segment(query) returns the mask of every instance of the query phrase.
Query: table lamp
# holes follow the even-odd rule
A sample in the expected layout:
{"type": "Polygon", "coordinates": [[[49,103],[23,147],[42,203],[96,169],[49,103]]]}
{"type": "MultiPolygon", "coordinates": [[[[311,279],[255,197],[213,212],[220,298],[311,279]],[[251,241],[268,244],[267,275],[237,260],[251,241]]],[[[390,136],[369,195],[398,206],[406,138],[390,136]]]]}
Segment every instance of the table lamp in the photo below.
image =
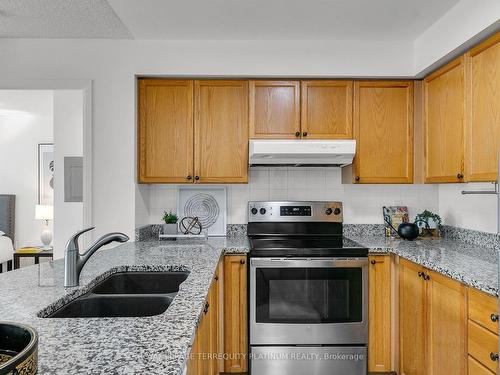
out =
{"type": "Polygon", "coordinates": [[[38,220],[45,220],[46,225],[41,234],[41,240],[43,244],[42,250],[51,250],[53,247],[49,246],[53,238],[52,234],[48,225],[49,220],[53,220],[53,206],[49,205],[36,205],[35,212],[35,218],[38,220]]]}

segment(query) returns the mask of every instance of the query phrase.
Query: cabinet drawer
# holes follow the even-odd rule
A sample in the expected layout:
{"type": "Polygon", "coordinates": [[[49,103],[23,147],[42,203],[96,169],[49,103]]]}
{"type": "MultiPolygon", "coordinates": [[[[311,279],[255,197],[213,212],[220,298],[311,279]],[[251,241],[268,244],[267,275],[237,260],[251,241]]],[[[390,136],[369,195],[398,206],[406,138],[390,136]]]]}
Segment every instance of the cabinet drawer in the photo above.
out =
{"type": "Polygon", "coordinates": [[[485,294],[473,288],[468,288],[469,296],[469,302],[468,315],[470,319],[496,334],[498,333],[498,303],[497,298],[485,294]]]}
{"type": "Polygon", "coordinates": [[[472,357],[470,355],[468,358],[468,375],[494,375],[494,373],[489,370],[472,357]]]}
{"type": "Polygon", "coordinates": [[[497,336],[473,321],[469,320],[468,323],[468,354],[481,363],[497,375],[498,371],[498,360],[492,360],[490,357],[491,354],[497,355],[498,351],[498,336],[497,336]]]}

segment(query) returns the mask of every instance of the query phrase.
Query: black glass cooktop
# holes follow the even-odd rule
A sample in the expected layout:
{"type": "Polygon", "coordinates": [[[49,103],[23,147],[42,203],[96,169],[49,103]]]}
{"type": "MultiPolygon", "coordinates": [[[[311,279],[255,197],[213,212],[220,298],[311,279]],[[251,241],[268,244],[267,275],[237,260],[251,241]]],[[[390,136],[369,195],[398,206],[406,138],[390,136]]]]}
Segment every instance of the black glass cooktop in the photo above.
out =
{"type": "Polygon", "coordinates": [[[251,246],[250,255],[257,257],[272,257],[276,256],[285,257],[299,257],[303,256],[316,257],[325,257],[330,256],[337,257],[354,257],[367,256],[368,250],[355,242],[341,236],[258,236],[249,238],[251,246]]]}

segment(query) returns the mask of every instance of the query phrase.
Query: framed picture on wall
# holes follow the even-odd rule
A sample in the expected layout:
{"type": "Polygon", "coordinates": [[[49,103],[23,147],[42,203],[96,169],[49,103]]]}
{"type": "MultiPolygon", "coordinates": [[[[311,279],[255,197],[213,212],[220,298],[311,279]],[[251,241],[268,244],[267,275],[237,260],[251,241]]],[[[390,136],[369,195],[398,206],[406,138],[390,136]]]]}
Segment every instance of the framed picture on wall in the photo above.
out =
{"type": "Polygon", "coordinates": [[[53,143],[40,143],[38,146],[38,204],[45,205],[53,205],[54,199],[54,147],[53,143]]]}

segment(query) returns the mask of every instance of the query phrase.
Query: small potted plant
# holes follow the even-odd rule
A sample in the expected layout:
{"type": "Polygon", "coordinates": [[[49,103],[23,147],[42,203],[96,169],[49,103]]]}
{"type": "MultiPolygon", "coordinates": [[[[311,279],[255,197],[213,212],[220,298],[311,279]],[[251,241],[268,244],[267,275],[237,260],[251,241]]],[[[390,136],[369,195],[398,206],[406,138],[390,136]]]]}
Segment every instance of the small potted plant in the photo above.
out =
{"type": "Polygon", "coordinates": [[[170,211],[169,212],[165,211],[164,212],[162,219],[164,223],[162,228],[163,234],[175,234],[177,233],[178,225],[177,226],[178,217],[170,211]]]}
{"type": "Polygon", "coordinates": [[[442,220],[439,215],[425,209],[422,213],[416,215],[415,222],[420,228],[421,226],[422,236],[439,237],[440,233],[441,226],[442,220]],[[420,225],[423,224],[423,226],[420,225]]]}

